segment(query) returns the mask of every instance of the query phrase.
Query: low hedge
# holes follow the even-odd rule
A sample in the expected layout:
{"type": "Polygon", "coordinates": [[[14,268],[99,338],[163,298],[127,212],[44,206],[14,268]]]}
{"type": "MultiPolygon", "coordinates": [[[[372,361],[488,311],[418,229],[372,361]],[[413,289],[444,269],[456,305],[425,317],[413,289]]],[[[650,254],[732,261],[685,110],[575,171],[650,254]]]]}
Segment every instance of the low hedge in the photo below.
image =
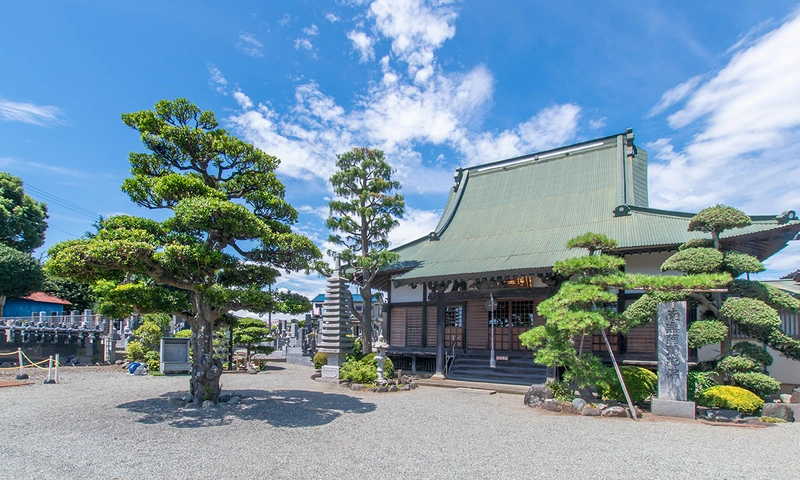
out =
{"type": "MultiPolygon", "coordinates": [[[[644,368],[632,366],[621,366],[620,370],[632,402],[637,403],[643,403],[649,396],[657,394],[658,390],[658,378],[656,374],[649,370],[644,368]]],[[[626,401],[625,397],[615,371],[612,370],[609,380],[609,387],[603,391],[603,397],[613,400],[622,402],[626,401]]]]}
{"type": "Polygon", "coordinates": [[[323,366],[328,364],[328,358],[327,353],[319,352],[314,355],[313,360],[314,368],[319,371],[323,366]]]}
{"type": "Polygon", "coordinates": [[[706,407],[732,409],[743,412],[754,412],[762,407],[765,401],[754,393],[743,388],[735,386],[719,385],[707,389],[701,392],[697,398],[699,404],[706,407]]]}

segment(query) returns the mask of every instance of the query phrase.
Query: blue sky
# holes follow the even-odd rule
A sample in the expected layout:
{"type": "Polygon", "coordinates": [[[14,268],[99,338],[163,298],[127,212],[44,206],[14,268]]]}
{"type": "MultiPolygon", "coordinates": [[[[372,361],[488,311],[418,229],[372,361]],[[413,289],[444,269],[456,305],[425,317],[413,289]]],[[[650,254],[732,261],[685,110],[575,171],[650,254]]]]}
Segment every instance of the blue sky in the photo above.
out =
{"type": "MultiPolygon", "coordinates": [[[[150,108],[160,99],[184,97],[215,113],[226,128],[282,160],[279,173],[287,188],[287,199],[302,213],[297,228],[326,249],[327,183],[337,154],[359,144],[383,148],[403,185],[409,214],[391,238],[395,246],[428,233],[436,223],[457,166],[478,164],[634,129],[637,144],[650,152],[650,203],[655,208],[694,211],[718,202],[733,205],[751,214],[772,214],[799,209],[798,168],[800,161],[800,16],[795,2],[614,2],[442,1],[396,0],[311,2],[275,1],[265,2],[88,2],[0,2],[0,169],[22,177],[33,196],[49,203],[50,226],[45,247],[91,230],[92,214],[153,214],[134,206],[119,188],[128,171],[127,153],[143,149],[135,132],[121,124],[120,113],[150,108]]],[[[766,277],[774,278],[800,267],[800,241],[769,261],[766,277]]],[[[291,275],[278,283],[312,297],[322,289],[321,279],[291,275]]]]}

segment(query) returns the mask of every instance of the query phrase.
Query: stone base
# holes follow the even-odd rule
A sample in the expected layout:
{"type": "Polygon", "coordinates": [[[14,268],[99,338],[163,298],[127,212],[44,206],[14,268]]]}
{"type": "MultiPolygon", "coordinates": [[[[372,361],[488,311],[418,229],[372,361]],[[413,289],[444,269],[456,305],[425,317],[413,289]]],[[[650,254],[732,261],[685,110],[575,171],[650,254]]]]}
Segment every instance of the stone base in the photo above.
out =
{"type": "Polygon", "coordinates": [[[160,371],[162,374],[181,373],[190,373],[192,370],[192,366],[191,362],[160,362],[160,371]]]}
{"type": "Polygon", "coordinates": [[[446,380],[446,376],[440,373],[436,373],[429,378],[432,380],[442,380],[440,381],[446,380]]]}
{"type": "Polygon", "coordinates": [[[324,365],[321,369],[321,381],[329,381],[329,383],[339,383],[340,379],[339,375],[339,371],[340,367],[337,365],[324,365]]]}
{"type": "Polygon", "coordinates": [[[696,411],[696,407],[695,402],[671,400],[663,399],[653,398],[651,404],[652,415],[695,419],[696,411]]]}
{"type": "Polygon", "coordinates": [[[338,384],[342,383],[340,379],[336,378],[331,378],[317,377],[313,379],[318,382],[325,383],[338,384]]]}

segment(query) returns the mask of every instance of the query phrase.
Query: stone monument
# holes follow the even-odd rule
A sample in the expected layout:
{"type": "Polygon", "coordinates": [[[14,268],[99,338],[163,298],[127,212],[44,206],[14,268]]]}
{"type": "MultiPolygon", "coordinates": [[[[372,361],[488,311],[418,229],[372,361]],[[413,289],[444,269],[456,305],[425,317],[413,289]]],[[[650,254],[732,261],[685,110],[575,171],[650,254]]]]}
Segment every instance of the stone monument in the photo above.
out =
{"type": "Polygon", "coordinates": [[[658,398],[652,399],[651,410],[654,415],[668,416],[695,419],[696,404],[687,400],[688,358],[687,329],[687,303],[683,302],[660,302],[658,308],[658,398]]]}
{"type": "Polygon", "coordinates": [[[352,351],[354,340],[351,334],[350,318],[351,314],[350,309],[346,300],[349,294],[345,279],[340,276],[340,262],[337,256],[335,263],[335,270],[332,276],[327,279],[326,298],[324,305],[324,314],[321,322],[317,347],[318,352],[327,353],[328,363],[321,368],[321,376],[315,380],[330,383],[340,383],[339,372],[340,366],[344,363],[346,354],[352,351]]]}
{"type": "Polygon", "coordinates": [[[161,374],[191,372],[192,368],[190,356],[190,338],[181,338],[165,337],[161,339],[160,348],[160,370],[161,374]]]}

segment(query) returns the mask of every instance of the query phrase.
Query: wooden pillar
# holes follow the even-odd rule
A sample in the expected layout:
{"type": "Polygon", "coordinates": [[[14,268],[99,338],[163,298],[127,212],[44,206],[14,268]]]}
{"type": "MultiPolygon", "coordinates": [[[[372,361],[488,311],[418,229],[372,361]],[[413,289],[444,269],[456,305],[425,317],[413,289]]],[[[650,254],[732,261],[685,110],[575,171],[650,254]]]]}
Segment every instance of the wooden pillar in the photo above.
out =
{"type": "Polygon", "coordinates": [[[422,317],[422,336],[421,345],[423,348],[429,346],[428,331],[428,291],[427,284],[423,284],[423,288],[422,292],[423,296],[422,317]]]}
{"type": "Polygon", "coordinates": [[[444,380],[445,352],[444,340],[445,330],[445,302],[444,291],[439,291],[436,300],[436,372],[431,378],[435,380],[444,380]]]}

